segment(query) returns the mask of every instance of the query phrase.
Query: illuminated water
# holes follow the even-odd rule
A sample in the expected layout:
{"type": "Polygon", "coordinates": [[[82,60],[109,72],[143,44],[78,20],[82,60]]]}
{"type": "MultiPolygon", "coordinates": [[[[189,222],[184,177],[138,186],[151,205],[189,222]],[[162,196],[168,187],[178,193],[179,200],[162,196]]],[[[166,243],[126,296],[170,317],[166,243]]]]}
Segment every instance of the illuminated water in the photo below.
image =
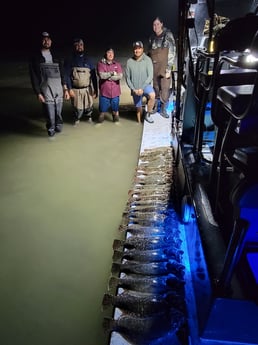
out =
{"type": "MultiPolygon", "coordinates": [[[[72,127],[69,103],[65,104],[64,114],[65,120],[64,131],[53,140],[47,138],[43,120],[40,115],[40,107],[32,93],[24,64],[15,63],[9,65],[1,64],[2,78],[0,82],[1,96],[0,177],[0,274],[1,278],[0,293],[0,344],[8,345],[105,345],[107,341],[102,330],[102,316],[101,304],[103,295],[106,290],[112,262],[112,240],[119,237],[118,228],[138,159],[142,130],[142,126],[137,124],[135,114],[125,110],[121,112],[121,121],[116,126],[109,117],[102,125],[94,125],[82,121],[78,127],[72,127]]],[[[122,102],[128,102],[125,97],[122,102]]]]}

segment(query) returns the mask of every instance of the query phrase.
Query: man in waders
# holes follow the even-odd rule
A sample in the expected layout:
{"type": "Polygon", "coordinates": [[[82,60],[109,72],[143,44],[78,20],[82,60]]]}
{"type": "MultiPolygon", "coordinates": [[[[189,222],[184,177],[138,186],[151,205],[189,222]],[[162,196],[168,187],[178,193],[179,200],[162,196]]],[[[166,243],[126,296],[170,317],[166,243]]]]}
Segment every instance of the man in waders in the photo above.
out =
{"type": "Polygon", "coordinates": [[[175,55],[175,41],[172,32],[163,26],[163,21],[157,16],[153,22],[153,29],[154,33],[150,36],[149,41],[148,55],[152,58],[154,72],[153,79],[153,85],[155,92],[156,96],[156,100],[155,105],[153,112],[159,111],[160,115],[166,118],[169,118],[169,115],[167,111],[168,103],[170,95],[170,90],[172,82],[172,68],[174,63],[175,55]]]}
{"type": "Polygon", "coordinates": [[[49,137],[53,137],[57,133],[62,131],[63,123],[62,115],[63,99],[69,99],[68,91],[64,79],[61,61],[52,53],[51,49],[52,41],[50,35],[46,32],[42,32],[41,47],[32,58],[29,64],[29,69],[32,87],[39,101],[43,106],[43,110],[46,120],[46,126],[49,137]]]}
{"type": "Polygon", "coordinates": [[[65,74],[65,78],[68,89],[73,109],[74,125],[78,125],[82,116],[85,115],[88,120],[91,120],[93,109],[93,99],[97,97],[98,95],[97,79],[95,67],[85,52],[84,41],[80,38],[75,38],[73,44],[73,54],[71,58],[66,59],[64,64],[65,74]]]}

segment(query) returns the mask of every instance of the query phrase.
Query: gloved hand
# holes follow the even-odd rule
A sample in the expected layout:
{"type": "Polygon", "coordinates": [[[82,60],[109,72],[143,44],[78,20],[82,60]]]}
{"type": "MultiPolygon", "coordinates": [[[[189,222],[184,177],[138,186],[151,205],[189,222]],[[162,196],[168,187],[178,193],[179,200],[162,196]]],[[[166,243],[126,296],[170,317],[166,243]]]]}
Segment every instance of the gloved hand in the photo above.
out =
{"type": "Polygon", "coordinates": [[[167,79],[171,77],[171,70],[166,70],[165,77],[167,79]]]}

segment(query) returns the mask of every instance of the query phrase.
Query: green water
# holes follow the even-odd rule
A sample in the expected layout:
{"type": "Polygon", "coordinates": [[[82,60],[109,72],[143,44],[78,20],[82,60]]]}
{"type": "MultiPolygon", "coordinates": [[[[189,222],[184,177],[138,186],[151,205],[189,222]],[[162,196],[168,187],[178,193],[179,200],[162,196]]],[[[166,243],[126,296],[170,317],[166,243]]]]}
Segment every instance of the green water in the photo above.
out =
{"type": "Polygon", "coordinates": [[[142,133],[142,126],[137,124],[135,114],[127,111],[121,112],[120,124],[114,124],[109,116],[102,125],[89,124],[83,120],[77,128],[72,125],[70,104],[66,103],[64,107],[65,129],[53,141],[47,137],[44,120],[40,116],[40,107],[31,91],[25,68],[22,64],[13,66],[20,74],[16,77],[9,76],[0,82],[1,95],[0,178],[0,276],[0,345],[105,345],[109,341],[102,329],[102,321],[104,314],[101,308],[102,296],[106,292],[112,261],[112,244],[114,239],[123,237],[118,230],[123,210],[126,203],[137,163],[142,133]]]}

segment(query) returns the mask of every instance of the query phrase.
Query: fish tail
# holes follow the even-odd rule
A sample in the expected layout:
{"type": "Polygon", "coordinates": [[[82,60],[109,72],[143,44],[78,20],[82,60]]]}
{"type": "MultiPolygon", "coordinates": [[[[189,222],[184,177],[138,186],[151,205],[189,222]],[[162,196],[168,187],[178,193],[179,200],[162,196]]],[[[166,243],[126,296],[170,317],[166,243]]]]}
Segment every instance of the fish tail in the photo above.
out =
{"type": "Polygon", "coordinates": [[[113,263],[112,265],[111,272],[114,274],[118,274],[120,271],[120,265],[117,263],[113,263]]]}
{"type": "Polygon", "coordinates": [[[121,224],[118,229],[121,233],[122,232],[126,231],[127,227],[126,226],[121,224]]]}
{"type": "Polygon", "coordinates": [[[118,249],[122,247],[124,243],[122,240],[116,239],[113,241],[113,248],[114,250],[118,249]]]}
{"type": "Polygon", "coordinates": [[[113,296],[111,294],[105,293],[103,297],[102,304],[103,309],[105,309],[109,307],[111,305],[112,305],[113,296]]]}
{"type": "Polygon", "coordinates": [[[117,287],[118,283],[118,278],[117,278],[113,276],[109,279],[109,283],[108,285],[109,289],[112,289],[117,287]]]}
{"type": "Polygon", "coordinates": [[[113,330],[114,324],[114,320],[111,318],[105,317],[103,320],[103,328],[105,332],[111,332],[113,330]]]}
{"type": "Polygon", "coordinates": [[[113,257],[111,258],[115,261],[120,260],[123,258],[123,252],[122,251],[114,250],[113,257]]]}

